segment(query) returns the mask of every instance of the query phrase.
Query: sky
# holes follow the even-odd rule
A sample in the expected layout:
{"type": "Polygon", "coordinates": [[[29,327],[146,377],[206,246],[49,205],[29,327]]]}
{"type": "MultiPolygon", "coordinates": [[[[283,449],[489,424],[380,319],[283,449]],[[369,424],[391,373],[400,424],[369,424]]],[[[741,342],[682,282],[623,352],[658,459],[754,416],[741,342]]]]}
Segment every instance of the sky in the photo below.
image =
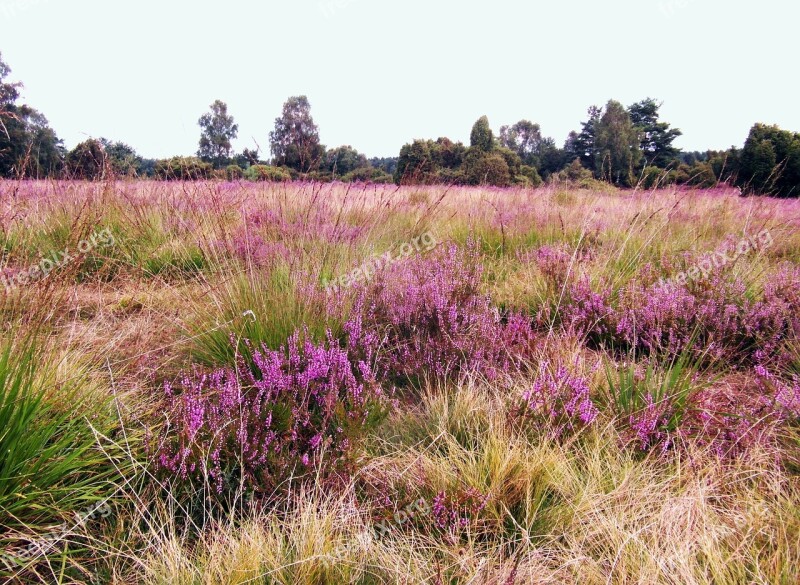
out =
{"type": "Polygon", "coordinates": [[[269,149],[268,135],[288,96],[307,94],[323,143],[329,147],[348,144],[370,156],[397,156],[402,145],[417,138],[447,137],[468,142],[472,123],[487,114],[495,132],[521,119],[533,120],[561,146],[570,130],[579,130],[588,106],[616,99],[627,106],[649,96],[663,102],[662,118],[685,133],[675,144],[686,150],[722,149],[743,144],[753,123],[763,122],[800,132],[800,84],[797,80],[797,24],[800,20],[800,3],[783,0],[562,0],[545,2],[514,0],[308,0],[211,2],[204,0],[0,0],[0,52],[12,69],[11,79],[24,82],[24,101],[44,113],[68,149],[91,136],[127,142],[146,157],[195,154],[199,137],[198,119],[216,98],[225,101],[240,127],[235,149],[260,147],[265,156],[269,149]]]}

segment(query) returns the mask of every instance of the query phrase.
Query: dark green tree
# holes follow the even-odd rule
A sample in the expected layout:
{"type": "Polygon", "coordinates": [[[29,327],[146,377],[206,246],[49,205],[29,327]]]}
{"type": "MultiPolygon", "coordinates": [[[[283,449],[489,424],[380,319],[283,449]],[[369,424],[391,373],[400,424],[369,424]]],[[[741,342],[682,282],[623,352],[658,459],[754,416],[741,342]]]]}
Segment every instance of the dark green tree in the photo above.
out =
{"type": "Polygon", "coordinates": [[[681,151],[672,144],[682,133],[679,129],[671,128],[669,123],[659,121],[659,110],[662,105],[651,98],[647,98],[630,106],[629,111],[632,123],[638,130],[640,137],[640,148],[647,164],[661,168],[666,168],[675,164],[681,151]]]}
{"type": "Polygon", "coordinates": [[[88,139],[78,145],[66,155],[66,168],[68,178],[80,180],[101,180],[106,178],[109,168],[109,163],[108,158],[102,143],[98,140],[94,139],[88,139]]]}
{"type": "MultiPolygon", "coordinates": [[[[513,177],[507,160],[502,151],[486,152],[479,148],[471,147],[465,157],[463,170],[468,183],[474,185],[487,185],[504,187],[510,185],[513,177]]],[[[515,156],[517,155],[508,149],[501,149],[515,156]]]]}
{"type": "Polygon", "coordinates": [[[113,142],[101,137],[100,142],[105,152],[110,170],[117,176],[132,177],[142,176],[145,174],[144,169],[144,162],[141,156],[136,152],[134,148],[122,142],[113,142]]]}
{"type": "Polygon", "coordinates": [[[737,184],[746,193],[770,194],[782,197],[800,197],[800,134],[782,130],[777,126],[755,124],[752,129],[741,153],[737,184]]]}
{"type": "Polygon", "coordinates": [[[494,147],[494,137],[487,116],[483,116],[477,120],[472,129],[470,139],[470,146],[484,152],[490,152],[494,147]]]}
{"type": "Polygon", "coordinates": [[[282,116],[275,120],[275,128],[270,134],[271,149],[275,164],[288,167],[302,173],[306,173],[318,169],[324,159],[325,148],[320,144],[318,128],[314,122],[310,112],[310,104],[306,96],[289,97],[283,108],[282,116]]]}
{"type": "Polygon", "coordinates": [[[212,163],[216,169],[222,168],[230,162],[232,151],[232,142],[238,135],[238,126],[235,122],[233,116],[229,114],[227,104],[217,99],[210,107],[211,111],[201,116],[198,122],[201,129],[201,135],[199,143],[198,155],[202,160],[212,163]]]}
{"type": "Polygon", "coordinates": [[[425,184],[435,182],[438,166],[436,162],[436,154],[432,148],[433,142],[424,140],[414,140],[411,144],[407,144],[402,147],[395,172],[395,182],[399,184],[425,184]]]}
{"type": "Polygon", "coordinates": [[[571,132],[565,144],[565,150],[570,160],[577,158],[581,163],[584,168],[594,170],[596,155],[596,127],[599,123],[602,113],[602,109],[596,106],[591,106],[588,110],[588,120],[582,123],[581,133],[571,132]]]}
{"type": "Polygon", "coordinates": [[[358,169],[371,167],[365,155],[348,145],[335,148],[328,151],[325,156],[324,170],[331,173],[335,177],[341,177],[358,169]]]}
{"type": "Polygon", "coordinates": [[[14,178],[30,177],[39,178],[56,175],[60,171],[64,155],[63,145],[49,125],[46,118],[36,110],[27,105],[18,103],[22,83],[6,81],[11,71],[0,55],[0,176],[14,178]]]}

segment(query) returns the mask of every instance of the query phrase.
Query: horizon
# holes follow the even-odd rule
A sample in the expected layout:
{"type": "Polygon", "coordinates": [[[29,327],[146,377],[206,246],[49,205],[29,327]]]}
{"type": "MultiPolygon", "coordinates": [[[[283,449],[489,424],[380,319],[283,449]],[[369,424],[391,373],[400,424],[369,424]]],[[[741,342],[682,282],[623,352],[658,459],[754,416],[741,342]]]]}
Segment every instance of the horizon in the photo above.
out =
{"type": "Polygon", "coordinates": [[[404,143],[443,136],[467,143],[471,126],[481,115],[488,115],[493,131],[525,118],[541,125],[542,133],[562,145],[571,130],[579,131],[588,107],[616,99],[626,106],[650,96],[663,104],[662,119],[685,133],[675,143],[685,151],[721,150],[742,146],[752,125],[759,122],[799,130],[798,91],[786,71],[792,47],[790,28],[800,9],[770,1],[756,7],[725,4],[717,0],[679,0],[642,3],[620,0],[614,10],[583,0],[537,9],[504,0],[485,13],[476,2],[423,5],[417,0],[406,3],[403,11],[361,0],[305,0],[289,6],[270,4],[251,7],[239,0],[223,7],[205,1],[161,6],[147,0],[134,6],[102,4],[96,0],[78,0],[67,6],[47,0],[0,0],[0,17],[7,25],[0,51],[12,70],[11,79],[24,82],[23,101],[43,113],[68,149],[91,137],[126,142],[147,158],[194,155],[200,132],[196,121],[216,98],[226,102],[240,129],[236,152],[259,145],[263,154],[269,153],[268,135],[287,97],[307,94],[325,146],[349,145],[370,157],[396,157],[404,143]],[[581,49],[595,31],[605,31],[602,43],[621,65],[599,66],[581,49]],[[653,63],[652,49],[638,50],[635,32],[644,28],[652,38],[667,39],[670,63],[653,63]],[[749,77],[752,70],[771,80],[768,92],[753,82],[734,91],[723,81],[749,77]],[[534,47],[526,34],[498,34],[504,26],[530,21],[534,47]],[[296,22],[304,28],[298,39],[292,26],[269,26],[273,23],[296,22]],[[708,63],[709,47],[720,46],[718,62],[708,63]],[[68,68],[52,56],[72,56],[68,68]],[[625,80],[606,74],[624,69],[625,80]],[[402,63],[413,63],[412,72],[404,73],[402,63]],[[28,48],[35,36],[38,49],[28,48]],[[70,31],[65,48],[63,30],[70,31]],[[747,43],[728,44],[747,37],[747,43]]]}

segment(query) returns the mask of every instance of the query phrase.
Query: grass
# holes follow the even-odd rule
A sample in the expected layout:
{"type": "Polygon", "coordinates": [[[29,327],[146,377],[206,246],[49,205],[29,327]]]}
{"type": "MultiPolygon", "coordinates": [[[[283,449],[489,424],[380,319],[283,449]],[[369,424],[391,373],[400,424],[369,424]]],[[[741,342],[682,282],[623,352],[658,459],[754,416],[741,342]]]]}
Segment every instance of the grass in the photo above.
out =
{"type": "MultiPolygon", "coordinates": [[[[679,356],[638,356],[563,328],[571,281],[584,277],[594,290],[610,288],[612,303],[620,303],[625,287],[675,275],[728,241],[769,228],[774,246],[739,259],[730,269],[748,299],[757,300],[782,262],[795,269],[800,261],[800,202],[739,197],[726,189],[697,192],[669,189],[637,192],[554,186],[534,190],[250,183],[25,183],[0,203],[4,271],[26,267],[51,249],[73,248],[96,230],[111,229],[116,245],[96,249],[41,281],[6,294],[0,304],[0,554],[27,546],[90,505],[112,496],[112,515],[83,524],[48,555],[12,569],[0,559],[0,579],[13,583],[208,584],[548,583],[795,584],[800,578],[800,431],[796,420],[763,428],[764,439],[726,456],[701,437],[686,436],[668,449],[643,449],[630,424],[650,403],[671,405],[661,429],[673,434],[694,418],[697,396],[708,394],[728,407],[757,398],[751,363],[719,352],[708,360],[703,346],[679,356]],[[187,502],[185,485],[153,470],[153,444],[166,429],[162,382],[239,364],[250,343],[278,349],[298,330],[312,340],[344,339],[343,324],[355,314],[357,286],[326,296],[320,283],[347,273],[375,254],[393,251],[427,231],[443,246],[478,239],[483,275],[481,290],[498,309],[522,311],[532,322],[541,311],[550,326],[537,329],[527,367],[488,379],[478,372],[440,383],[430,378],[413,395],[393,394],[389,418],[363,438],[353,471],[336,482],[291,479],[279,500],[249,500],[243,490],[226,507],[214,502],[210,485],[187,502]],[[518,416],[517,410],[541,369],[559,364],[585,379],[601,412],[594,425],[560,436],[543,420],[518,416]],[[573,257],[569,273],[547,274],[535,257],[541,246],[562,247],[573,257]],[[432,507],[442,502],[460,521],[443,523],[432,507]],[[407,519],[401,514],[419,500],[428,506],[407,519]],[[241,244],[263,245],[264,254],[241,244]]],[[[800,371],[800,332],[788,326],[766,365],[788,385],[800,371]]]]}

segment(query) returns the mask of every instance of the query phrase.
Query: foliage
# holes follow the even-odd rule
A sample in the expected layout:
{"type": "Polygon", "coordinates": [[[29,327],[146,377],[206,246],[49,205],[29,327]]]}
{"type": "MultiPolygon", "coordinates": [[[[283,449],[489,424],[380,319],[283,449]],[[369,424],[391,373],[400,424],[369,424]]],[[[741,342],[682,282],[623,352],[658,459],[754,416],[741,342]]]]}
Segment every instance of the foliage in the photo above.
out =
{"type": "Polygon", "coordinates": [[[213,170],[213,166],[209,163],[195,157],[172,157],[174,158],[156,161],[154,172],[156,177],[162,180],[178,180],[187,181],[208,179],[212,176],[213,170]]]}
{"type": "Polygon", "coordinates": [[[659,110],[662,104],[658,103],[653,98],[648,98],[630,106],[629,111],[632,123],[640,135],[640,148],[647,164],[664,169],[674,163],[680,151],[672,145],[675,139],[681,136],[682,132],[678,129],[672,129],[668,123],[659,121],[659,110]]]}
{"type": "Polygon", "coordinates": [[[101,137],[100,142],[105,152],[107,162],[109,169],[115,176],[126,177],[133,177],[144,176],[146,173],[144,161],[140,155],[138,155],[134,148],[122,142],[114,142],[101,137]]]}
{"type": "Polygon", "coordinates": [[[210,107],[210,112],[202,115],[198,121],[201,131],[201,135],[197,154],[203,161],[212,163],[217,170],[229,163],[232,152],[231,140],[235,139],[238,135],[238,126],[234,121],[233,115],[228,114],[227,104],[217,99],[210,107]]]}
{"type": "Polygon", "coordinates": [[[351,182],[372,183],[383,184],[393,182],[394,178],[390,175],[382,170],[369,167],[361,167],[350,172],[340,179],[344,182],[351,182]]]}
{"type": "Polygon", "coordinates": [[[334,177],[347,175],[357,170],[364,169],[369,169],[370,165],[365,156],[350,146],[340,146],[326,152],[325,159],[321,169],[331,173],[334,177]]]}
{"type": "Polygon", "coordinates": [[[314,122],[310,112],[310,104],[306,96],[289,97],[283,108],[282,116],[275,120],[275,128],[270,134],[271,151],[276,165],[289,167],[301,173],[309,172],[317,169],[323,161],[325,152],[324,148],[320,143],[318,128],[314,122]]]}
{"type": "Polygon", "coordinates": [[[470,146],[473,148],[486,153],[492,151],[495,145],[495,140],[489,122],[488,117],[482,115],[475,123],[472,129],[470,137],[470,146]]]}
{"type": "Polygon", "coordinates": [[[595,170],[599,177],[612,183],[628,187],[634,186],[636,182],[633,170],[638,164],[641,157],[638,132],[634,126],[630,115],[619,102],[612,100],[607,104],[604,112],[595,126],[595,139],[594,143],[595,159],[595,170]]]}
{"type": "Polygon", "coordinates": [[[168,421],[156,452],[158,467],[177,479],[203,485],[212,482],[218,494],[236,493],[242,482],[259,496],[276,496],[275,489],[287,489],[286,481],[294,477],[317,479],[347,471],[353,454],[364,434],[382,418],[385,399],[372,371],[373,355],[356,353],[338,344],[330,334],[324,344],[303,343],[295,334],[280,351],[253,347],[251,364],[242,363],[236,368],[217,370],[213,374],[182,378],[179,392],[170,384],[165,385],[168,421]]]}
{"type": "Polygon", "coordinates": [[[746,193],[771,194],[782,197],[800,197],[800,134],[782,130],[778,127],[756,124],[751,130],[741,154],[737,183],[746,193]]]}
{"type": "Polygon", "coordinates": [[[465,156],[464,169],[468,183],[472,185],[487,185],[505,187],[511,185],[512,173],[507,158],[499,151],[489,153],[471,147],[465,156]]]}
{"type": "Polygon", "coordinates": [[[0,53],[0,177],[22,178],[26,177],[41,178],[57,175],[61,170],[64,153],[63,143],[50,127],[46,118],[36,110],[26,104],[17,104],[22,84],[18,82],[11,83],[6,80],[12,69],[3,61],[0,53]]]}
{"type": "Polygon", "coordinates": [[[523,163],[535,168],[540,165],[540,158],[543,153],[544,142],[539,125],[527,120],[522,120],[511,126],[505,126],[501,127],[499,141],[501,145],[517,153],[523,163]]]}
{"type": "Polygon", "coordinates": [[[100,141],[94,139],[90,139],[79,144],[71,151],[67,154],[66,161],[66,172],[70,178],[81,180],[100,180],[106,178],[109,168],[109,161],[103,145],[100,141]]]}
{"type": "Polygon", "coordinates": [[[292,177],[286,169],[267,165],[259,165],[250,166],[245,172],[245,176],[248,180],[255,181],[282,182],[290,181],[292,177]]]}

